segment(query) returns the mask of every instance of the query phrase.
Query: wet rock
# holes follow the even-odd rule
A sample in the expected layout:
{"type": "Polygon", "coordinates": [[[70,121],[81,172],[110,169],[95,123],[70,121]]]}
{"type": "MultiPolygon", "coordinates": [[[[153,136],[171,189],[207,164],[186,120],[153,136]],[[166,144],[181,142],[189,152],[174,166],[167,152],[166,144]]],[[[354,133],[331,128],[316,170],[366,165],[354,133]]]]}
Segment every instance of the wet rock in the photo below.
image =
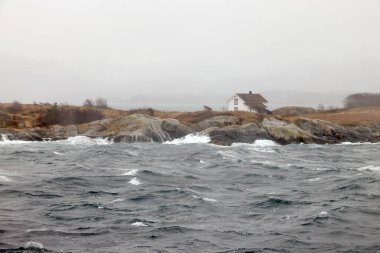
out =
{"type": "Polygon", "coordinates": [[[262,139],[272,139],[264,129],[253,123],[240,126],[232,126],[210,130],[208,134],[209,134],[212,143],[222,145],[230,145],[233,143],[253,143],[257,140],[262,139]]]}
{"type": "Polygon", "coordinates": [[[323,140],[324,143],[337,143],[346,141],[349,142],[361,142],[372,141],[373,137],[372,138],[372,133],[370,130],[363,127],[353,128],[344,127],[334,123],[326,121],[320,120],[310,119],[304,118],[300,118],[295,121],[295,123],[298,127],[323,140]]]}
{"type": "Polygon", "coordinates": [[[137,141],[146,141],[163,142],[171,140],[171,138],[168,132],[162,129],[162,119],[156,118],[151,116],[140,114],[135,114],[124,117],[121,117],[111,121],[107,129],[107,132],[115,133],[115,137],[114,141],[118,142],[122,141],[131,142],[135,140],[137,141]]]}
{"type": "Polygon", "coordinates": [[[152,142],[152,139],[140,134],[118,134],[112,138],[115,143],[125,142],[129,143],[142,142],[152,142]]]}
{"type": "Polygon", "coordinates": [[[69,137],[73,137],[78,135],[78,130],[76,126],[74,125],[70,125],[66,127],[66,132],[64,137],[68,138],[69,137]]]}
{"type": "Polygon", "coordinates": [[[321,140],[314,136],[308,132],[298,127],[294,124],[285,122],[274,118],[264,119],[262,123],[263,128],[264,128],[272,139],[281,144],[302,143],[321,143],[321,140]]]}
{"type": "Polygon", "coordinates": [[[164,119],[162,122],[162,129],[168,133],[172,139],[180,138],[189,134],[192,132],[190,128],[185,125],[180,123],[178,120],[174,119],[164,119]]]}
{"type": "Polygon", "coordinates": [[[50,127],[51,134],[51,138],[65,138],[66,132],[66,127],[59,125],[52,125],[54,126],[50,127]]]}
{"type": "Polygon", "coordinates": [[[84,124],[82,124],[77,126],[79,136],[80,135],[82,135],[94,138],[95,137],[101,137],[106,133],[103,133],[107,130],[109,123],[113,120],[111,119],[102,119],[104,120],[99,120],[84,124]]]}

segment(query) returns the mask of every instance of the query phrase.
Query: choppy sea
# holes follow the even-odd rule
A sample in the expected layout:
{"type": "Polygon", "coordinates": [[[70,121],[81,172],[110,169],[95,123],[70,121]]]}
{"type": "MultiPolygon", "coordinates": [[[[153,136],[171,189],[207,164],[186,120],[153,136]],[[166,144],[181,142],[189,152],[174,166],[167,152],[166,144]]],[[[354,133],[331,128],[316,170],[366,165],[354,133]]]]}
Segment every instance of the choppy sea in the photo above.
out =
{"type": "Polygon", "coordinates": [[[267,140],[257,141],[253,144],[235,144],[229,147],[225,147],[208,144],[208,136],[191,136],[165,144],[151,143],[115,143],[111,141],[78,137],[52,142],[34,142],[10,141],[3,135],[0,141],[0,252],[240,252],[380,252],[380,144],[300,145],[281,146],[267,140]]]}

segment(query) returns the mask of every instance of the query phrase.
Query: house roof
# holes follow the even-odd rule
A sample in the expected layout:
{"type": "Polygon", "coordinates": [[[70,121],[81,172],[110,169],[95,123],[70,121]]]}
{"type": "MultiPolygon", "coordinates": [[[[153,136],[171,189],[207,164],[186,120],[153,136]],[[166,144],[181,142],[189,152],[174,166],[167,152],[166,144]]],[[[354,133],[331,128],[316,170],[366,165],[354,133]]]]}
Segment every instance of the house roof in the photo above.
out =
{"type": "Polygon", "coordinates": [[[246,103],[244,104],[251,105],[255,105],[259,103],[265,103],[269,102],[260,94],[244,93],[237,93],[237,95],[246,103]]]}

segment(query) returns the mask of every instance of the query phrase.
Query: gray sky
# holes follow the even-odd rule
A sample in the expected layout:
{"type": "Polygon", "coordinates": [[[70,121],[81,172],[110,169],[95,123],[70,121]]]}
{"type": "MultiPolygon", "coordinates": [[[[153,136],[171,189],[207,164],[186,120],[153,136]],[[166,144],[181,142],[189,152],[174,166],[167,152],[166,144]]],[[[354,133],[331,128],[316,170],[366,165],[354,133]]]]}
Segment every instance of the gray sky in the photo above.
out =
{"type": "Polygon", "coordinates": [[[223,104],[232,93],[249,91],[261,92],[274,104],[308,104],[305,98],[314,96],[322,102],[337,104],[348,93],[361,91],[380,92],[380,0],[133,0],[64,0],[0,0],[0,101],[19,100],[23,102],[39,101],[80,103],[86,98],[102,96],[107,98],[111,104],[120,105],[141,101],[146,106],[158,104],[194,105],[201,104],[223,104]]]}

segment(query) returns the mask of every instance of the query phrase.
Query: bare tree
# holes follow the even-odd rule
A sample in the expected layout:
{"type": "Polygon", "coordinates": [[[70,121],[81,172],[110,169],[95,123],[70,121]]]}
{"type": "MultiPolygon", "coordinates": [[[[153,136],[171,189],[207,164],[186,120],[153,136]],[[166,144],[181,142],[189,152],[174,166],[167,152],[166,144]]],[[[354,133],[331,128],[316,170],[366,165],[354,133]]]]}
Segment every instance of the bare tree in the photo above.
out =
{"type": "Polygon", "coordinates": [[[106,99],[101,97],[97,98],[95,101],[95,105],[97,108],[104,109],[108,108],[108,104],[106,99]]]}
{"type": "Polygon", "coordinates": [[[326,109],[325,105],[324,105],[320,103],[318,106],[318,111],[322,112],[326,111],[326,109]]]}
{"type": "Polygon", "coordinates": [[[93,106],[94,108],[94,101],[91,99],[86,99],[83,104],[83,106],[92,108],[93,106]]]}

